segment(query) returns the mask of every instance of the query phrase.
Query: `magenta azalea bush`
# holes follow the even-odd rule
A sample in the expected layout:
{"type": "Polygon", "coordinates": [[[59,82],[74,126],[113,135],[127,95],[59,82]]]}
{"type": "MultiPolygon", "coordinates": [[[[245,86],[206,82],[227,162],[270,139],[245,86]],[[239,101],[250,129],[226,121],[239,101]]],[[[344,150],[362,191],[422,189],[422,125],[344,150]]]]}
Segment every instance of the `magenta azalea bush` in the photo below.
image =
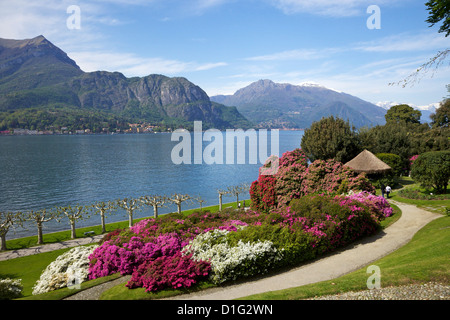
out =
{"type": "Polygon", "coordinates": [[[252,209],[262,212],[268,212],[276,207],[282,207],[287,205],[293,199],[298,199],[305,195],[316,194],[339,194],[346,193],[350,191],[365,191],[373,193],[375,189],[364,173],[358,174],[350,168],[345,166],[340,162],[331,159],[327,161],[321,160],[317,160],[308,165],[307,158],[301,148],[283,154],[279,161],[279,167],[277,173],[272,176],[262,175],[260,174],[257,180],[253,182],[250,191],[250,197],[252,201],[252,209]]]}
{"type": "Polygon", "coordinates": [[[250,188],[252,207],[249,211],[228,209],[216,213],[206,212],[195,212],[187,216],[176,213],[164,215],[157,218],[144,219],[127,229],[114,231],[104,237],[100,244],[90,256],[89,278],[93,279],[116,273],[132,276],[126,286],[130,288],[143,287],[149,292],[170,288],[188,288],[203,280],[219,283],[264,273],[274,268],[288,266],[311,259],[378,231],[382,220],[394,213],[385,198],[372,195],[373,187],[364,175],[358,175],[335,160],[313,162],[308,166],[306,157],[300,148],[282,155],[278,172],[274,175],[260,175],[250,188]]]}

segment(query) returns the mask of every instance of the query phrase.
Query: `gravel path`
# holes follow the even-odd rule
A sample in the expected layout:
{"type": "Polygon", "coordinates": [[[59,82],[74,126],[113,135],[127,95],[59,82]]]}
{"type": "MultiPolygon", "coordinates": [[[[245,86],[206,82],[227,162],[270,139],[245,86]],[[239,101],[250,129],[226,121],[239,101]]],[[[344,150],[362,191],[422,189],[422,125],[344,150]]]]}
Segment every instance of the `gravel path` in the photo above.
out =
{"type": "Polygon", "coordinates": [[[62,300],[99,300],[101,295],[104,291],[109,289],[115,286],[123,283],[124,284],[132,277],[130,276],[124,276],[119,278],[99,285],[82,291],[66,298],[62,300]]]}
{"type": "Polygon", "coordinates": [[[323,296],[310,299],[308,300],[450,300],[450,286],[432,282],[420,285],[408,285],[395,287],[391,287],[353,292],[352,291],[340,294],[323,296]]]}

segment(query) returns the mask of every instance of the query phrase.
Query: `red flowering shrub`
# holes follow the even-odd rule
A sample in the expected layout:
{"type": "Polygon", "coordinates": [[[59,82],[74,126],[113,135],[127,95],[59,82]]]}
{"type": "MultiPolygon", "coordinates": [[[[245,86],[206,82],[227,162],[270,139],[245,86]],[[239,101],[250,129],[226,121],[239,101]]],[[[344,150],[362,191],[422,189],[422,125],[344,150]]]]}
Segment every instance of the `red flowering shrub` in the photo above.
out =
{"type": "MultiPolygon", "coordinates": [[[[302,175],[307,167],[307,157],[301,149],[296,149],[292,151],[285,152],[279,160],[279,164],[278,171],[273,175],[265,175],[266,170],[260,170],[258,180],[254,181],[250,190],[250,196],[252,203],[252,209],[261,212],[269,212],[272,208],[283,205],[289,202],[289,199],[299,197],[298,188],[299,182],[301,185],[302,175]]],[[[270,158],[268,161],[272,161],[270,158]]],[[[267,162],[263,167],[267,165],[267,162]]]]}
{"type": "Polygon", "coordinates": [[[148,292],[160,290],[166,288],[173,288],[175,289],[183,287],[185,288],[190,287],[199,280],[208,276],[211,268],[210,263],[203,261],[195,261],[191,259],[190,255],[183,255],[180,250],[173,255],[164,255],[152,260],[146,260],[134,271],[130,280],[126,285],[129,288],[143,287],[148,292]]]}
{"type": "Polygon", "coordinates": [[[339,194],[346,193],[350,191],[359,191],[376,192],[374,188],[364,173],[359,175],[350,168],[345,166],[341,163],[332,159],[327,161],[317,160],[312,163],[308,166],[307,157],[301,149],[296,149],[293,151],[284,153],[282,157],[279,161],[279,167],[277,172],[274,176],[263,175],[259,175],[258,180],[254,181],[250,190],[250,195],[252,202],[252,209],[262,212],[268,213],[273,208],[286,206],[293,199],[297,199],[306,195],[319,193],[328,194],[339,194]]]}
{"type": "Polygon", "coordinates": [[[375,190],[366,177],[364,173],[358,175],[350,168],[345,166],[340,162],[331,159],[327,161],[321,160],[316,160],[307,168],[301,187],[301,193],[305,195],[317,193],[334,194],[339,194],[346,193],[350,191],[363,191],[374,192],[375,190]]]}

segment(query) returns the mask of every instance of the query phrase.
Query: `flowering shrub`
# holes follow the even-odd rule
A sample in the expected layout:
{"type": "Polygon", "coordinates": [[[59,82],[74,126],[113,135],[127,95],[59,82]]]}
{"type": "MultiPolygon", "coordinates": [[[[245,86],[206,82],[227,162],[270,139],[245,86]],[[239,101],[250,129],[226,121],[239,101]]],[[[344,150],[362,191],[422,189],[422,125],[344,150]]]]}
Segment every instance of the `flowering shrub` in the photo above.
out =
{"type": "Polygon", "coordinates": [[[375,190],[366,177],[364,173],[358,175],[350,168],[345,166],[340,162],[331,159],[327,161],[319,160],[314,161],[306,170],[301,186],[301,192],[305,195],[317,193],[336,194],[341,194],[353,190],[374,192],[375,190]]]}
{"type": "Polygon", "coordinates": [[[166,287],[171,288],[189,287],[194,284],[199,280],[208,276],[211,268],[209,263],[204,261],[191,259],[191,255],[183,255],[180,250],[173,255],[164,256],[164,255],[152,260],[146,260],[133,272],[131,280],[125,285],[130,288],[145,287],[147,292],[155,291],[166,288],[166,287]]]}
{"type": "Polygon", "coordinates": [[[197,261],[209,261],[211,265],[211,270],[210,279],[215,283],[221,283],[230,280],[235,280],[239,277],[246,277],[257,274],[266,273],[275,262],[279,261],[282,257],[270,241],[259,241],[251,243],[249,242],[245,243],[240,241],[234,246],[230,246],[227,242],[226,237],[229,231],[225,230],[216,229],[199,235],[192,240],[183,250],[183,254],[191,254],[193,259],[197,261]]]}
{"type": "Polygon", "coordinates": [[[251,199],[251,208],[254,210],[258,210],[267,213],[278,204],[277,197],[275,186],[276,184],[276,179],[272,176],[268,175],[260,175],[258,179],[252,183],[251,187],[249,191],[251,199]]]}
{"type": "Polygon", "coordinates": [[[369,181],[364,173],[358,174],[350,168],[345,166],[340,162],[331,159],[327,161],[321,160],[316,160],[308,166],[307,158],[301,149],[296,149],[293,151],[284,153],[279,162],[279,167],[277,172],[274,176],[259,175],[258,180],[253,182],[250,191],[250,195],[252,202],[252,209],[261,212],[267,213],[273,208],[286,206],[293,199],[298,199],[305,195],[321,193],[328,194],[339,194],[346,193],[350,191],[360,191],[375,192],[375,189],[369,181]]]}
{"type": "Polygon", "coordinates": [[[254,210],[225,210],[219,213],[197,212],[188,216],[177,214],[168,214],[155,219],[144,219],[129,229],[110,235],[90,256],[89,276],[91,279],[118,272],[133,275],[126,286],[130,288],[143,287],[148,291],[154,291],[166,288],[190,287],[201,279],[208,278],[215,283],[219,283],[266,272],[272,268],[289,265],[314,258],[324,253],[376,232],[382,219],[391,214],[392,210],[385,199],[365,192],[346,196],[342,195],[307,195],[291,201],[289,206],[281,206],[263,214],[254,210]]]}
{"type": "Polygon", "coordinates": [[[368,192],[362,192],[358,193],[353,193],[346,197],[350,200],[355,200],[359,202],[368,207],[371,215],[373,219],[377,222],[379,222],[385,218],[389,217],[393,214],[393,210],[390,206],[388,202],[385,198],[380,196],[376,196],[368,192]]]}
{"type": "Polygon", "coordinates": [[[22,294],[23,287],[21,283],[21,279],[13,279],[7,278],[5,279],[0,279],[0,300],[7,300],[12,299],[19,298],[22,294]]]}
{"type": "Polygon", "coordinates": [[[63,254],[58,256],[56,260],[49,264],[43,272],[33,288],[32,294],[35,295],[62,288],[70,285],[74,281],[77,285],[88,279],[89,257],[93,251],[98,247],[96,246],[88,246],[90,247],[80,246],[81,247],[76,247],[63,254]]]}
{"type": "Polygon", "coordinates": [[[154,236],[151,241],[145,242],[142,237],[136,236],[131,237],[129,241],[124,243],[120,246],[111,241],[107,241],[97,248],[90,257],[89,280],[119,272],[123,275],[132,274],[140,265],[146,261],[153,260],[162,256],[171,256],[180,251],[183,246],[182,239],[175,233],[154,236]]]}

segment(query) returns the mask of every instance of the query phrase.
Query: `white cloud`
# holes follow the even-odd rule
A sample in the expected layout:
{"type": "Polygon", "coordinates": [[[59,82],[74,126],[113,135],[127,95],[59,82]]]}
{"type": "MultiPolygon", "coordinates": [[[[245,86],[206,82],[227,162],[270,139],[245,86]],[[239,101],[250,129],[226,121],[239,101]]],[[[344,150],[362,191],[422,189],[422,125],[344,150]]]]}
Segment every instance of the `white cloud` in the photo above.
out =
{"type": "Polygon", "coordinates": [[[311,60],[325,57],[332,53],[336,52],[336,49],[330,48],[322,50],[312,49],[301,49],[284,51],[266,55],[258,56],[247,58],[244,60],[253,61],[274,61],[297,60],[311,60]]]}
{"type": "Polygon", "coordinates": [[[446,48],[448,48],[449,44],[448,39],[444,35],[430,32],[424,32],[417,34],[399,34],[387,37],[374,41],[362,43],[355,45],[354,49],[369,52],[393,52],[408,51],[415,52],[413,51],[436,50],[446,48]]]}
{"type": "MultiPolygon", "coordinates": [[[[374,4],[374,0],[313,0],[315,1],[307,0],[271,0],[272,4],[286,14],[291,14],[304,13],[328,16],[337,17],[346,17],[358,15],[366,12],[367,7],[374,4]]],[[[378,5],[389,1],[378,0],[376,4],[378,5]]]]}
{"type": "Polygon", "coordinates": [[[118,71],[129,77],[134,76],[146,76],[150,74],[157,74],[176,75],[181,73],[203,71],[228,65],[224,62],[210,63],[187,62],[156,57],[141,57],[131,53],[99,52],[83,51],[85,52],[70,52],[69,56],[74,59],[83,71],[89,72],[101,70],[113,72],[118,71]]]}

